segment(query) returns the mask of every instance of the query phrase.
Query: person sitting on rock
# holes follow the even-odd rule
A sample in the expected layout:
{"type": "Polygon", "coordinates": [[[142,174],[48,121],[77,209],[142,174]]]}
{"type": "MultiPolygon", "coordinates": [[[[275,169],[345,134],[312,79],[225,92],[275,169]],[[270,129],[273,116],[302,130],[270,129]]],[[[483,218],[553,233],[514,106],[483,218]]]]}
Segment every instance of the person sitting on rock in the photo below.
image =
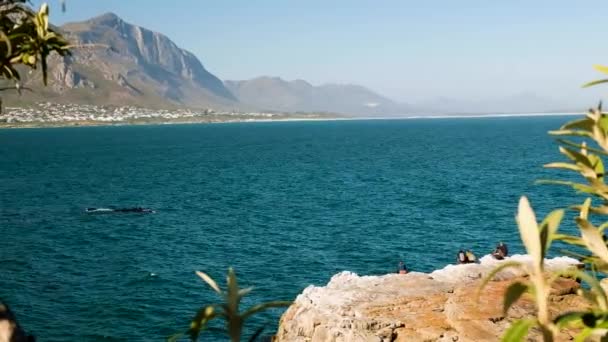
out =
{"type": "Polygon", "coordinates": [[[459,250],[459,251],[457,255],[457,263],[460,264],[465,264],[469,262],[466,254],[463,250],[459,250]]]}
{"type": "Polygon", "coordinates": [[[21,342],[35,342],[36,338],[32,335],[27,334],[18,323],[14,314],[7,305],[0,302],[0,341],[21,342]]]}
{"type": "Polygon", "coordinates": [[[505,257],[509,256],[508,255],[508,249],[506,243],[505,245],[502,241],[498,244],[497,248],[498,250],[499,248],[503,255],[505,257]]]}
{"type": "Polygon", "coordinates": [[[498,260],[502,260],[504,259],[504,255],[502,251],[500,249],[496,248],[491,254],[493,258],[498,260]]]}
{"type": "Polygon", "coordinates": [[[400,261],[398,265],[398,273],[401,274],[407,274],[408,272],[408,270],[404,262],[402,261],[400,261]]]}
{"type": "Polygon", "coordinates": [[[476,257],[471,250],[467,250],[465,253],[467,261],[467,263],[475,263],[476,261],[476,257]]]}
{"type": "Polygon", "coordinates": [[[502,242],[500,242],[492,253],[492,255],[495,259],[499,260],[503,260],[504,258],[508,256],[508,250],[506,245],[502,242]]]}

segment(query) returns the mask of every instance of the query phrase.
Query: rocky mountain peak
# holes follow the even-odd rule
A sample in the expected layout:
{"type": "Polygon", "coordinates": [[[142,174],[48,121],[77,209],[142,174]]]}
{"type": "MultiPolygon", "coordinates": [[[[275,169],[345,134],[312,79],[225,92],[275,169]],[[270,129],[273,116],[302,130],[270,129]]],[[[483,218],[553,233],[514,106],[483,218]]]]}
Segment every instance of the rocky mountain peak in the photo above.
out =
{"type": "Polygon", "coordinates": [[[86,21],[92,24],[98,25],[102,25],[110,27],[116,27],[121,25],[125,22],[116,14],[111,12],[108,12],[103,14],[96,17],[94,17],[86,21]]]}
{"type": "MultiPolygon", "coordinates": [[[[76,102],[81,99],[85,101],[113,102],[146,106],[152,105],[162,107],[167,106],[210,107],[218,108],[225,104],[231,108],[237,105],[237,100],[218,78],[206,70],[196,56],[178,46],[165,35],[127,22],[114,13],[107,13],[84,21],[65,24],[59,28],[72,43],[91,46],[73,49],[73,56],[62,58],[53,58],[49,61],[51,69],[50,87],[42,91],[50,97],[57,96],[62,100],[76,102]],[[95,89],[94,95],[91,89],[95,89]]],[[[35,79],[28,86],[35,86],[35,79]]]]}
{"type": "Polygon", "coordinates": [[[109,12],[84,21],[68,23],[59,28],[72,43],[88,46],[74,49],[71,57],[54,56],[50,59],[49,88],[40,87],[40,77],[34,76],[28,81],[27,86],[37,90],[32,100],[98,104],[133,105],[161,107],[198,107],[231,110],[248,109],[292,112],[329,112],[353,115],[397,115],[409,110],[409,106],[396,103],[364,87],[348,85],[313,85],[301,79],[287,80],[277,77],[264,76],[249,80],[223,82],[207,70],[194,54],[177,46],[170,38],[161,33],[127,22],[116,14],[109,12]]]}

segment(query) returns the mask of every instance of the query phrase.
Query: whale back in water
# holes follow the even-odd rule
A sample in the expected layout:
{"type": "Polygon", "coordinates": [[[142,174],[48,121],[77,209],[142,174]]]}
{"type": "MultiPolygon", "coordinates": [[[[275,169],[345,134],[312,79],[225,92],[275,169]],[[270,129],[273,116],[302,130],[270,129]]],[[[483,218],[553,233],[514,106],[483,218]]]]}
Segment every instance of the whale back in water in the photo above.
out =
{"type": "Polygon", "coordinates": [[[116,213],[114,212],[123,213],[155,213],[155,211],[151,209],[147,208],[138,207],[134,207],[132,208],[119,208],[115,209],[111,208],[86,208],[85,211],[87,213],[116,213]]]}

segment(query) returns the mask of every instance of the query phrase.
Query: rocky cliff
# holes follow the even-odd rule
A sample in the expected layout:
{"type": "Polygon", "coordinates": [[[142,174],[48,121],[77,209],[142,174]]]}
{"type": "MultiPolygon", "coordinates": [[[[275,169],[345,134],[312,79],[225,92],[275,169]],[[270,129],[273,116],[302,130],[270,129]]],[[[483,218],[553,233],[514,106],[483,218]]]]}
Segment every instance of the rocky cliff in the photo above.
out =
{"type": "MultiPolygon", "coordinates": [[[[510,283],[523,275],[511,269],[499,273],[495,281],[490,282],[477,300],[476,292],[482,278],[499,262],[486,255],[479,264],[452,265],[429,274],[419,273],[410,273],[406,275],[361,276],[348,272],[336,274],[325,287],[310,286],[299,295],[292,306],[282,316],[277,336],[279,341],[498,341],[513,320],[532,315],[534,311],[534,304],[530,297],[523,297],[511,309],[507,315],[502,314],[503,294],[510,283]]],[[[580,285],[572,279],[560,279],[553,286],[550,302],[552,312],[556,313],[585,307],[583,300],[574,294],[580,285]]],[[[572,267],[576,260],[563,257],[546,261],[547,268],[554,270],[572,267]]],[[[558,339],[569,340],[573,332],[564,332],[558,339]]],[[[527,256],[514,256],[513,258],[528,262],[527,256]]],[[[538,337],[537,332],[533,332],[531,338],[538,337]]]]}

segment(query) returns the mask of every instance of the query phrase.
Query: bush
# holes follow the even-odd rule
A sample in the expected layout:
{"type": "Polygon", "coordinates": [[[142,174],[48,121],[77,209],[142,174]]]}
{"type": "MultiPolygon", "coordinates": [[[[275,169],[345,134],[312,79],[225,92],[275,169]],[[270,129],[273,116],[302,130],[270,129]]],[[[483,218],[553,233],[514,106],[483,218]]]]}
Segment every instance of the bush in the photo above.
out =
{"type": "MultiPolygon", "coordinates": [[[[201,333],[206,330],[213,330],[227,335],[232,342],[241,342],[243,327],[247,319],[253,315],[271,308],[290,306],[291,302],[279,301],[268,302],[255,305],[241,313],[239,306],[241,299],[253,290],[253,288],[240,289],[238,283],[236,275],[233,269],[229,267],[227,278],[226,290],[222,290],[217,283],[209,276],[206,273],[200,272],[195,273],[212,288],[223,301],[222,303],[203,306],[197,313],[191,322],[190,327],[186,333],[179,333],[169,338],[169,341],[176,341],[184,335],[188,335],[192,341],[197,341],[201,333]],[[209,327],[209,323],[213,320],[219,318],[225,320],[225,329],[214,329],[209,327]]],[[[260,336],[264,329],[264,325],[256,330],[252,336],[250,336],[249,341],[253,341],[260,336]]]]}
{"type": "MultiPolygon", "coordinates": [[[[63,36],[52,29],[49,23],[49,6],[44,2],[37,13],[24,4],[26,0],[0,0],[0,77],[16,82],[20,81],[20,74],[16,67],[22,65],[33,70],[40,66],[42,73],[42,78],[45,85],[47,81],[47,58],[53,51],[63,56],[68,55],[70,46],[63,36]]],[[[18,82],[15,87],[19,89],[18,82]]]]}
{"type": "MultiPolygon", "coordinates": [[[[503,337],[503,341],[519,341],[526,337],[532,327],[540,328],[544,341],[552,341],[560,330],[566,328],[580,328],[576,341],[583,341],[593,335],[608,339],[608,295],[598,279],[604,279],[608,270],[608,249],[604,232],[608,225],[607,220],[597,226],[592,223],[592,217],[597,221],[608,214],[608,187],[605,182],[605,169],[602,157],[608,156],[608,115],[602,111],[601,102],[598,107],[590,110],[583,118],[569,122],[550,134],[556,137],[560,152],[567,158],[567,162],[556,162],[545,165],[546,168],[555,168],[577,173],[583,178],[584,182],[577,182],[558,180],[546,180],[539,183],[559,184],[567,186],[588,196],[582,204],[573,205],[568,208],[576,211],[578,215],[575,219],[580,234],[573,236],[559,233],[558,228],[564,213],[563,209],[552,212],[539,224],[527,199],[523,196],[518,205],[517,222],[522,241],[527,252],[534,260],[533,266],[529,267],[513,261],[504,262],[491,273],[485,280],[482,287],[496,274],[506,268],[512,267],[523,268],[529,276],[527,281],[515,282],[507,289],[504,299],[505,314],[511,305],[524,293],[530,293],[535,300],[537,309],[535,318],[529,319],[521,319],[514,322],[503,337]],[[586,284],[576,293],[589,303],[589,309],[561,313],[555,317],[550,317],[547,300],[552,282],[561,276],[575,277],[586,284]],[[579,255],[579,259],[586,265],[586,270],[572,270],[560,273],[547,274],[544,269],[544,258],[553,241],[561,241],[572,246],[581,247],[587,251],[587,255],[579,255]]],[[[592,81],[584,86],[589,86],[608,82],[608,80],[592,81]]],[[[608,67],[596,66],[597,70],[608,74],[608,67]]]]}

